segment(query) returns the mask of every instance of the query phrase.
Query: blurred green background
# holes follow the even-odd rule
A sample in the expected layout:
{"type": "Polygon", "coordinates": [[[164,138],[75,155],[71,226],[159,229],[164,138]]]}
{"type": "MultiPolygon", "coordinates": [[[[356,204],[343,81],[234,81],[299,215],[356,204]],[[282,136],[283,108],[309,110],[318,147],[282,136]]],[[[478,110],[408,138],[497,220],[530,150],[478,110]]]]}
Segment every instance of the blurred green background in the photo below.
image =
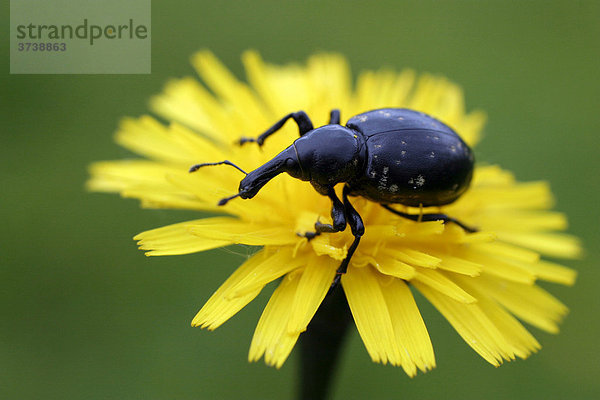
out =
{"type": "MultiPolygon", "coordinates": [[[[253,330],[268,297],[264,294],[225,325],[212,333],[189,327],[192,316],[249,251],[241,246],[188,256],[147,258],[136,248],[131,236],[141,231],[198,216],[187,212],[141,210],[136,201],[83,191],[87,166],[91,161],[129,157],[111,138],[120,117],[147,113],[147,101],[169,78],[194,74],[187,60],[196,49],[210,48],[239,76],[243,76],[239,55],[247,48],[257,48],[268,62],[302,61],[317,49],[341,52],[350,59],[354,72],[384,65],[443,74],[464,87],[468,109],[481,108],[489,113],[484,140],[477,148],[478,159],[511,168],[520,180],[549,179],[557,198],[557,209],[570,215],[570,231],[583,239],[587,256],[581,261],[566,262],[580,272],[575,288],[545,285],[572,309],[557,336],[530,328],[545,348],[532,357],[493,368],[468,348],[437,312],[422,297],[419,302],[434,343],[438,368],[410,380],[401,369],[371,363],[354,328],[344,355],[335,388],[334,399],[430,399],[437,398],[476,399],[600,399],[599,239],[600,60],[600,1],[413,1],[341,2],[319,1],[190,2],[153,0],[152,17],[152,75],[9,75],[8,40],[2,40],[0,177],[2,226],[0,244],[0,397],[4,399],[278,399],[291,397],[295,388],[296,354],[278,371],[261,363],[247,364],[246,357],[253,330]]],[[[2,37],[8,37],[8,2],[3,2],[2,37]]]]}

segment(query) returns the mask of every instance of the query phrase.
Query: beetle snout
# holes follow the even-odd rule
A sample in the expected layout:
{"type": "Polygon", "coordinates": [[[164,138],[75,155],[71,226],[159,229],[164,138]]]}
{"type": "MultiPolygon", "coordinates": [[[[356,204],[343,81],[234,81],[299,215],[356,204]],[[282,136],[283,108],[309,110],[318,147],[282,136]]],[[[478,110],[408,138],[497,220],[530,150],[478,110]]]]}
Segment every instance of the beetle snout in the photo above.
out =
{"type": "Polygon", "coordinates": [[[238,190],[239,197],[243,199],[250,199],[254,197],[258,192],[262,186],[258,186],[254,180],[245,178],[240,183],[238,190]]]}
{"type": "Polygon", "coordinates": [[[256,194],[257,191],[256,190],[253,194],[247,187],[240,187],[239,190],[239,197],[243,199],[248,199],[253,198],[256,194]]]}

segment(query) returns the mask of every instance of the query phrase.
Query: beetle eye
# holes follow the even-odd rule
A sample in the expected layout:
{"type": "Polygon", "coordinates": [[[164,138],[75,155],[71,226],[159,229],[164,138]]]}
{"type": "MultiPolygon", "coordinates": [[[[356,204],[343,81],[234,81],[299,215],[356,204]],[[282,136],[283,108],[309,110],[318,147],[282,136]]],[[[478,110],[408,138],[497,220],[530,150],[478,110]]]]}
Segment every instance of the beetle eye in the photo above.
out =
{"type": "Polygon", "coordinates": [[[291,176],[300,179],[305,179],[304,175],[303,177],[303,172],[301,167],[299,161],[293,158],[288,158],[285,162],[285,171],[291,176]]]}
{"type": "Polygon", "coordinates": [[[294,160],[290,158],[289,157],[286,161],[286,169],[291,170],[295,170],[297,167],[297,162],[294,160]]]}

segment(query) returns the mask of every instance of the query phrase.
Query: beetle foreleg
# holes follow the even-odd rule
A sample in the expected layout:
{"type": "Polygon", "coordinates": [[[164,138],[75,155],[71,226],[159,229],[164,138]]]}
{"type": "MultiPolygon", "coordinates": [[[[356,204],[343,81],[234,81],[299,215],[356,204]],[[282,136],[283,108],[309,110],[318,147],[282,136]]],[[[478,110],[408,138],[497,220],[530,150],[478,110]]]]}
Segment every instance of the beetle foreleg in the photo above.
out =
{"type": "Polygon", "coordinates": [[[322,233],[333,233],[345,230],[347,224],[344,205],[337,196],[333,187],[329,187],[327,190],[327,196],[331,199],[332,203],[331,217],[332,217],[333,224],[324,224],[317,220],[314,226],[316,231],[312,232],[307,232],[303,234],[298,234],[299,236],[306,237],[309,241],[322,233]]]}
{"type": "Polygon", "coordinates": [[[346,256],[336,271],[336,275],[328,293],[331,293],[340,282],[342,275],[346,273],[350,261],[359,244],[361,238],[365,230],[364,224],[360,215],[352,205],[348,198],[349,188],[346,184],[343,191],[343,201],[345,211],[354,239],[348,251],[346,256]]]}
{"type": "Polygon", "coordinates": [[[265,132],[256,138],[252,138],[244,137],[240,138],[238,143],[242,145],[249,142],[256,142],[260,146],[262,146],[267,138],[282,128],[285,123],[288,119],[293,118],[298,126],[300,136],[302,136],[313,129],[313,125],[310,119],[307,114],[303,111],[299,111],[294,113],[290,113],[277,122],[265,132]]]}
{"type": "Polygon", "coordinates": [[[347,218],[349,218],[348,222],[350,226],[352,233],[355,237],[363,235],[365,230],[364,224],[361,217],[352,205],[348,199],[348,195],[350,191],[350,186],[346,185],[343,190],[343,201],[346,214],[347,218]]]}
{"type": "Polygon", "coordinates": [[[440,220],[446,223],[451,222],[456,224],[469,233],[473,233],[478,231],[476,228],[470,227],[464,224],[458,220],[448,216],[449,215],[438,213],[420,214],[418,215],[408,214],[394,209],[388,205],[384,204],[381,204],[382,207],[395,214],[404,218],[417,222],[439,221],[440,220]]]}

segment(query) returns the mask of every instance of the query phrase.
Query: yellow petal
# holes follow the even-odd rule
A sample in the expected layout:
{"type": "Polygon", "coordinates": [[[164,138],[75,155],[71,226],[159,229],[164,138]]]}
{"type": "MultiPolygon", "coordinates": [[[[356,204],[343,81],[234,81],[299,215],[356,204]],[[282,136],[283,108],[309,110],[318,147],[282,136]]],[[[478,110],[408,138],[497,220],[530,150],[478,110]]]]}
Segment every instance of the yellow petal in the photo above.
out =
{"type": "Polygon", "coordinates": [[[528,233],[506,232],[498,232],[498,236],[501,240],[538,251],[541,253],[551,256],[565,258],[578,258],[581,254],[581,246],[579,240],[573,236],[565,234],[551,233],[528,233]]]}
{"type": "MultiPolygon", "coordinates": [[[[258,52],[254,51],[247,51],[241,56],[243,61],[247,76],[249,82],[261,97],[272,112],[273,118],[281,117],[291,111],[291,108],[284,108],[287,106],[285,103],[288,97],[285,92],[281,91],[281,86],[274,76],[268,73],[269,71],[258,52]]],[[[296,75],[301,77],[301,74],[296,75]]]]}
{"type": "Polygon", "coordinates": [[[429,254],[418,251],[413,249],[405,248],[401,249],[395,248],[385,248],[386,253],[398,260],[409,264],[417,267],[430,268],[436,268],[440,263],[442,260],[429,254]]]}
{"type": "Polygon", "coordinates": [[[454,278],[464,287],[469,288],[467,289],[477,297],[478,305],[494,324],[503,335],[505,339],[512,347],[512,351],[520,358],[527,358],[533,351],[534,353],[542,347],[535,338],[524,328],[522,324],[505,310],[497,304],[483,291],[479,289],[476,281],[462,277],[456,276],[454,278]]]}
{"type": "Polygon", "coordinates": [[[486,253],[489,254],[506,259],[512,259],[519,262],[528,264],[537,262],[540,258],[539,254],[533,251],[509,244],[496,241],[497,242],[477,245],[477,249],[486,253]]]}
{"type": "Polygon", "coordinates": [[[312,248],[317,255],[327,255],[332,258],[339,261],[343,260],[346,256],[347,252],[347,246],[339,247],[332,245],[330,239],[330,235],[321,235],[309,241],[312,248]]]}
{"type": "Polygon", "coordinates": [[[150,106],[153,111],[169,120],[176,121],[201,133],[220,143],[224,140],[223,133],[235,134],[229,122],[228,124],[229,115],[217,99],[195,79],[190,77],[179,79],[172,79],[165,86],[163,93],[153,97],[150,102],[150,106]]]}
{"type": "MultiPolygon", "coordinates": [[[[319,53],[310,57],[307,64],[308,69],[305,80],[309,83],[305,87],[311,104],[317,104],[322,101],[322,109],[328,110],[339,108],[342,112],[342,122],[353,114],[348,109],[351,102],[352,76],[349,65],[345,57],[338,54],[319,53]]],[[[323,124],[327,123],[329,115],[324,115],[323,124]]]]}
{"type": "Polygon", "coordinates": [[[503,169],[497,165],[476,165],[473,176],[472,185],[479,188],[483,187],[506,186],[512,185],[515,181],[514,175],[509,171],[503,169]]]}
{"type": "Polygon", "coordinates": [[[400,72],[395,81],[389,93],[390,98],[389,100],[389,104],[402,104],[406,102],[415,81],[416,73],[412,70],[407,69],[400,72]]]}
{"type": "Polygon", "coordinates": [[[526,268],[522,267],[521,263],[499,257],[492,253],[482,251],[477,247],[473,247],[468,249],[462,249],[456,253],[459,256],[482,266],[482,272],[497,277],[511,281],[527,284],[533,284],[535,280],[535,275],[526,268]]]}
{"type": "Polygon", "coordinates": [[[477,303],[467,304],[463,304],[428,287],[416,281],[414,285],[443,315],[465,341],[470,346],[487,361],[497,367],[501,364],[503,359],[508,360],[514,359],[515,354],[511,345],[507,343],[502,334],[490,319],[482,310],[477,303]]]}
{"type": "Polygon", "coordinates": [[[179,188],[171,184],[166,178],[170,174],[186,173],[183,168],[176,167],[162,163],[140,160],[122,160],[118,161],[100,162],[92,164],[90,168],[91,178],[86,184],[88,190],[107,192],[120,192],[123,197],[140,199],[144,207],[202,210],[217,210],[216,202],[212,201],[207,204],[183,188],[179,188]]]}
{"type": "MultiPolygon", "coordinates": [[[[266,124],[273,123],[273,121],[269,121],[262,105],[251,91],[248,86],[237,80],[229,70],[210,52],[205,50],[197,53],[192,57],[192,63],[195,68],[204,81],[216,94],[229,103],[231,108],[238,111],[243,110],[244,114],[244,118],[266,124]]],[[[231,137],[234,141],[237,137],[231,137]]]]}
{"type": "Polygon", "coordinates": [[[498,242],[490,244],[483,244],[477,247],[489,254],[493,254],[496,257],[511,260],[512,263],[522,269],[527,271],[537,278],[568,285],[573,285],[576,275],[574,270],[552,263],[545,261],[539,260],[540,257],[538,253],[509,244],[498,242]]]}
{"type": "Polygon", "coordinates": [[[424,372],[435,367],[436,364],[432,345],[426,328],[420,313],[409,288],[401,279],[394,279],[387,285],[382,287],[382,289],[391,318],[396,339],[402,358],[402,367],[409,376],[415,376],[417,368],[424,372]]]}
{"type": "Polygon", "coordinates": [[[143,250],[148,250],[145,255],[149,256],[168,255],[187,254],[211,249],[226,246],[233,243],[232,241],[206,238],[200,238],[190,233],[190,228],[199,224],[214,224],[218,225],[223,222],[228,222],[231,218],[217,218],[195,220],[174,224],[143,232],[135,236],[134,240],[138,241],[138,246],[143,250]]]}
{"type": "Polygon", "coordinates": [[[193,164],[197,156],[186,146],[174,138],[174,132],[150,116],[143,116],[137,119],[126,118],[121,121],[115,140],[121,145],[139,154],[154,159],[180,165],[184,168],[193,164]]]}
{"type": "Polygon", "coordinates": [[[522,211],[518,211],[511,214],[511,218],[507,218],[505,212],[491,212],[478,216],[479,225],[483,228],[495,231],[535,231],[564,230],[567,226],[567,220],[564,214],[558,212],[542,211],[528,212],[522,211]]]}
{"type": "Polygon", "coordinates": [[[394,365],[401,365],[400,349],[397,344],[389,311],[375,272],[371,267],[359,268],[350,267],[347,273],[342,276],[342,283],[353,317],[362,340],[372,360],[384,364],[388,362],[394,365]]]}
{"type": "Polygon", "coordinates": [[[396,235],[407,239],[408,242],[421,240],[425,238],[431,239],[431,235],[436,235],[444,233],[445,227],[443,221],[419,222],[415,222],[399,217],[398,218],[399,223],[396,226],[396,235]]]}
{"type": "Polygon", "coordinates": [[[514,183],[510,185],[501,185],[497,186],[480,184],[480,186],[474,186],[469,194],[471,201],[476,202],[480,204],[480,212],[497,212],[511,210],[511,211],[518,210],[520,211],[538,209],[546,209],[550,207],[554,204],[554,200],[547,182],[527,182],[523,183],[514,183]]]}
{"type": "Polygon", "coordinates": [[[455,283],[439,272],[426,269],[420,269],[416,271],[414,279],[442,293],[459,302],[467,304],[476,302],[476,299],[455,283]]]}
{"type": "Polygon", "coordinates": [[[227,149],[222,146],[218,146],[215,142],[208,139],[192,131],[188,128],[175,122],[168,127],[169,133],[173,142],[177,143],[186,148],[192,154],[196,157],[205,157],[209,155],[218,162],[227,158],[227,149]]]}
{"type": "Polygon", "coordinates": [[[312,256],[304,269],[296,291],[295,298],[289,311],[290,317],[287,328],[289,334],[301,333],[305,330],[317,310],[332,284],[339,263],[329,257],[318,257],[312,256]]]}
{"type": "Polygon", "coordinates": [[[358,263],[363,259],[376,268],[380,272],[385,275],[393,276],[401,279],[410,280],[415,276],[415,268],[403,262],[384,254],[380,254],[376,257],[364,256],[357,256],[355,262],[358,263]]]}
{"type": "Polygon", "coordinates": [[[232,297],[242,296],[255,290],[299,267],[307,264],[307,255],[303,254],[293,255],[294,249],[290,247],[285,247],[279,249],[254,269],[252,274],[249,274],[232,287],[231,292],[232,297]]]}
{"type": "Polygon", "coordinates": [[[242,296],[231,296],[230,290],[248,275],[252,273],[260,264],[268,260],[267,254],[265,250],[261,250],[251,257],[236,270],[209,299],[206,303],[193,319],[192,326],[199,326],[213,330],[220,326],[244,307],[258,295],[262,289],[261,287],[254,291],[242,296]]]}
{"type": "Polygon", "coordinates": [[[140,185],[154,185],[160,188],[165,186],[165,174],[177,172],[177,169],[166,164],[143,160],[121,160],[117,161],[106,161],[93,163],[89,168],[91,178],[87,183],[88,189],[94,191],[102,191],[117,192],[130,187],[140,185]]]}
{"type": "Polygon", "coordinates": [[[486,277],[482,276],[477,278],[477,284],[479,288],[518,317],[527,322],[539,328],[547,331],[551,333],[557,333],[559,329],[558,324],[568,311],[567,307],[540,287],[499,280],[492,277],[486,277]]]}
{"type": "Polygon", "coordinates": [[[262,224],[254,224],[243,221],[232,219],[226,221],[215,223],[209,219],[205,219],[190,228],[190,233],[200,238],[228,241],[232,243],[251,245],[271,245],[278,246],[295,244],[299,239],[295,233],[284,227],[266,227],[262,224]]]}
{"type": "Polygon", "coordinates": [[[265,355],[265,362],[269,365],[281,366],[291,351],[300,333],[292,334],[288,333],[287,328],[290,315],[289,311],[294,299],[300,278],[300,274],[292,273],[283,278],[279,286],[273,294],[264,310],[255,330],[249,352],[248,358],[250,362],[256,361],[265,355]]]}
{"type": "Polygon", "coordinates": [[[465,140],[466,143],[472,146],[476,145],[481,138],[481,133],[486,122],[487,116],[485,112],[479,110],[475,110],[465,115],[460,121],[456,123],[456,127],[457,131],[461,133],[461,137],[465,140]]]}
{"type": "Polygon", "coordinates": [[[439,268],[448,271],[466,275],[471,276],[478,276],[483,269],[482,265],[469,261],[465,259],[449,255],[443,255],[440,253],[436,253],[442,260],[438,267],[439,268]]]}
{"type": "Polygon", "coordinates": [[[530,265],[530,270],[539,278],[548,281],[571,286],[575,283],[577,272],[571,269],[561,265],[545,261],[540,261],[530,265]]]}

